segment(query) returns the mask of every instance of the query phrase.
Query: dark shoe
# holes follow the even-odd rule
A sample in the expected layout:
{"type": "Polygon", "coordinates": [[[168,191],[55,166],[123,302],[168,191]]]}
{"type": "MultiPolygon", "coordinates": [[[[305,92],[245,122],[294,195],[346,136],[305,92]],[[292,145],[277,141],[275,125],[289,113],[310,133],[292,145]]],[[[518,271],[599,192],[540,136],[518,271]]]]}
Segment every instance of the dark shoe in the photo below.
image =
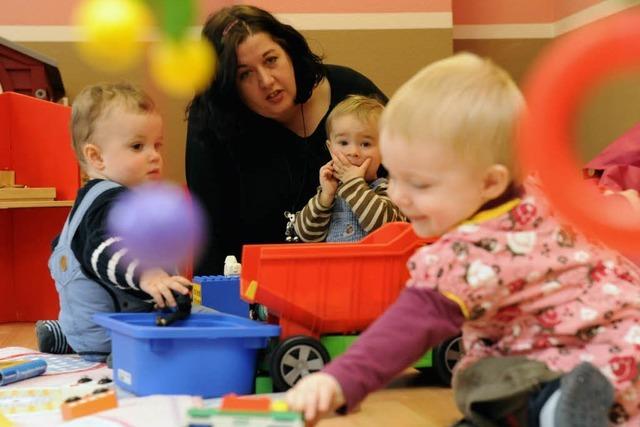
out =
{"type": "Polygon", "coordinates": [[[614,398],[614,389],[606,377],[596,367],[589,363],[583,362],[577,366],[560,380],[560,394],[555,413],[555,425],[565,427],[606,427],[608,423],[608,414],[614,398]]]}
{"type": "Polygon", "coordinates": [[[73,350],[69,345],[58,321],[54,320],[41,320],[36,322],[35,327],[38,349],[40,352],[56,354],[70,354],[75,352],[73,350]]]}

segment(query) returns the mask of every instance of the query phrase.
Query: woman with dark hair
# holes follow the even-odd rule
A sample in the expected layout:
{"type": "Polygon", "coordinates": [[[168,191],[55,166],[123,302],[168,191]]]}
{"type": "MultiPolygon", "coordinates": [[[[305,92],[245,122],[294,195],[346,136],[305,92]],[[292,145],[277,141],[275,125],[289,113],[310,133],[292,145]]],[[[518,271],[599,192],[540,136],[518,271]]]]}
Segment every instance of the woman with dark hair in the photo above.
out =
{"type": "Polygon", "coordinates": [[[303,36],[291,26],[283,24],[268,12],[252,6],[240,5],[221,9],[209,17],[203,28],[203,36],[214,45],[218,56],[218,71],[209,88],[194,97],[188,109],[188,127],[186,157],[186,174],[189,188],[203,203],[209,217],[210,229],[208,246],[194,272],[201,275],[221,274],[225,255],[240,256],[243,243],[275,243],[284,241],[287,222],[286,212],[298,212],[316,191],[318,184],[318,169],[331,159],[325,144],[327,137],[324,124],[327,113],[349,94],[374,95],[386,101],[386,97],[369,79],[349,68],[323,64],[320,58],[312,52],[303,36]]]}

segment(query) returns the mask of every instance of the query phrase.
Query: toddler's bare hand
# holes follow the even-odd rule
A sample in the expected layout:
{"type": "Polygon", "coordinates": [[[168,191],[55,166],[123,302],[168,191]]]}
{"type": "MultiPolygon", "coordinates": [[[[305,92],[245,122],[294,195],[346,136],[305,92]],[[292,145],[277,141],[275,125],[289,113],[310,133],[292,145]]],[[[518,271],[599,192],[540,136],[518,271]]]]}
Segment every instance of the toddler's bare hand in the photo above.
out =
{"type": "Polygon", "coordinates": [[[170,276],[162,270],[146,270],[141,276],[140,281],[140,288],[151,296],[159,308],[163,308],[167,306],[175,307],[177,304],[171,290],[176,291],[181,294],[185,295],[189,293],[192,285],[189,280],[181,276],[170,276]]]}
{"type": "Polygon", "coordinates": [[[334,173],[335,178],[344,183],[356,178],[364,178],[367,170],[371,162],[371,158],[366,158],[359,166],[352,164],[344,154],[339,152],[332,153],[334,173]]]}
{"type": "Polygon", "coordinates": [[[319,179],[322,191],[321,192],[321,204],[326,207],[330,207],[333,202],[338,185],[338,181],[334,176],[333,161],[329,161],[329,162],[322,166],[319,173],[319,179]]]}
{"type": "Polygon", "coordinates": [[[334,411],[345,403],[344,396],[340,385],[334,377],[322,372],[303,377],[294,387],[287,392],[286,399],[290,409],[294,411],[302,411],[308,427],[316,424],[322,416],[334,411]]]}

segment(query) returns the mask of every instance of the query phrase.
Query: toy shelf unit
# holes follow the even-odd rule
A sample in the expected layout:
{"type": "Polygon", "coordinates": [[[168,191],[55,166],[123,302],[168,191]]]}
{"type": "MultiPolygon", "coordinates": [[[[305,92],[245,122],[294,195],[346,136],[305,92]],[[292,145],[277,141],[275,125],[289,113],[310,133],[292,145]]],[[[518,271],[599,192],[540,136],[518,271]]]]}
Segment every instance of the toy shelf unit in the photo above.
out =
{"type": "Polygon", "coordinates": [[[59,233],[72,205],[80,184],[79,168],[70,144],[69,122],[70,118],[70,108],[59,104],[12,92],[0,93],[0,262],[0,287],[3,297],[0,301],[0,322],[23,321],[57,318],[58,310],[58,297],[47,267],[47,261],[51,251],[51,241],[59,233]]]}

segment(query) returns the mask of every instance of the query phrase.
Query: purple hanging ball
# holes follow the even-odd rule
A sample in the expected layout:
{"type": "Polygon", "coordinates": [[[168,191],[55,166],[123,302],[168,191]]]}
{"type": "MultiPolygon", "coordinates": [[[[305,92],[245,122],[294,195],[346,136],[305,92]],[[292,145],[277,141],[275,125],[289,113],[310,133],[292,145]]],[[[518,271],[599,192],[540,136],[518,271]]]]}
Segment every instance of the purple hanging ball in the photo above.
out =
{"type": "Polygon", "coordinates": [[[157,183],[149,183],[132,189],[126,193],[114,204],[107,219],[108,229],[112,236],[121,236],[131,255],[138,259],[144,267],[161,267],[171,269],[178,267],[191,259],[195,259],[204,242],[205,229],[203,212],[199,204],[185,191],[179,187],[173,185],[157,183]]]}

